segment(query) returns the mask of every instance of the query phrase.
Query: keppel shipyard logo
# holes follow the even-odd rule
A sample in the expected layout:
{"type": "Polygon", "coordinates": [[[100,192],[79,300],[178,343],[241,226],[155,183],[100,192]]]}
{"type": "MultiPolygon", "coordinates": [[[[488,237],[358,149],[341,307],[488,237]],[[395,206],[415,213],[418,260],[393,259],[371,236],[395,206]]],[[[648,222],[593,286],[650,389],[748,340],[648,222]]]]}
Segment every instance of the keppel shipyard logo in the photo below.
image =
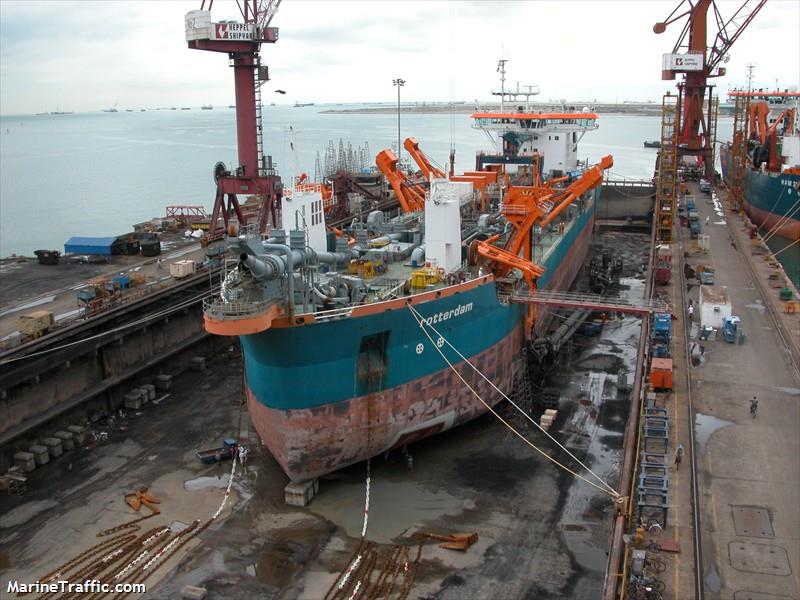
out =
{"type": "Polygon", "coordinates": [[[448,320],[466,313],[472,311],[474,303],[470,302],[466,304],[460,304],[456,307],[448,311],[439,312],[432,316],[425,319],[425,322],[429,325],[448,320]]]}

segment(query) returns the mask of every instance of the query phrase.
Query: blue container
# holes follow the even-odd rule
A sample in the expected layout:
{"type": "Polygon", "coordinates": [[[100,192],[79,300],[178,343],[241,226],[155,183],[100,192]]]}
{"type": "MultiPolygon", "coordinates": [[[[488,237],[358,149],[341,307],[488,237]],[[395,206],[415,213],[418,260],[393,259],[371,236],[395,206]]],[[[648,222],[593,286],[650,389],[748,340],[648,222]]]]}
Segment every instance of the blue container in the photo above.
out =
{"type": "Polygon", "coordinates": [[[86,289],[77,290],[77,297],[78,301],[82,302],[87,303],[95,298],[95,292],[93,288],[88,288],[86,289]]]}
{"type": "Polygon", "coordinates": [[[670,314],[662,313],[656,313],[654,317],[652,332],[652,337],[654,341],[668,344],[671,338],[672,330],[672,319],[670,314]]]}
{"type": "Polygon", "coordinates": [[[114,277],[113,277],[112,281],[115,286],[121,289],[126,289],[130,287],[130,277],[127,275],[119,275],[114,277]]]}

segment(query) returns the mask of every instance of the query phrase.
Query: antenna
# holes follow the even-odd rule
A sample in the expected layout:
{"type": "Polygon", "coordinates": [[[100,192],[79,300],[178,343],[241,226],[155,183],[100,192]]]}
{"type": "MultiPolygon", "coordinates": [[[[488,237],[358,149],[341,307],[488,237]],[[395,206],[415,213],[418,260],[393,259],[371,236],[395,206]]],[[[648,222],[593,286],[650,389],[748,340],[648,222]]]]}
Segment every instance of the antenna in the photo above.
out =
{"type": "Polygon", "coordinates": [[[747,87],[748,91],[752,91],[753,74],[756,64],[750,63],[746,65],[748,74],[747,75],[747,87]]]}

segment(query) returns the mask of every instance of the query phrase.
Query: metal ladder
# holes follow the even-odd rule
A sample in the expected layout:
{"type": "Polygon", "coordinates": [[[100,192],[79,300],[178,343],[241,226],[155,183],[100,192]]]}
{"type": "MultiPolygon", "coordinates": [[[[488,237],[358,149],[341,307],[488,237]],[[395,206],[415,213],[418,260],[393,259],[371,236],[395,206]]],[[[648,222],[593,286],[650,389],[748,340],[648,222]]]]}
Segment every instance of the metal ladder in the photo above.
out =
{"type": "Polygon", "coordinates": [[[256,118],[257,152],[258,176],[262,177],[265,176],[264,170],[263,151],[262,107],[261,104],[261,93],[260,89],[263,82],[260,78],[260,60],[257,56],[254,71],[255,112],[256,118]]]}

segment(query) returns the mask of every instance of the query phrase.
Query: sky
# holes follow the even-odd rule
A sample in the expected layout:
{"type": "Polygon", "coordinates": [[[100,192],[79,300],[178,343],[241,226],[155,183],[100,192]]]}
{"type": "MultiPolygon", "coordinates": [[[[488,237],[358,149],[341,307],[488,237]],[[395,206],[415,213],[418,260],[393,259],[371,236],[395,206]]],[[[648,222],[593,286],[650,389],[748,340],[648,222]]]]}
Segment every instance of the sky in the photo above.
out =
{"type": "MultiPolygon", "coordinates": [[[[534,84],[542,90],[538,100],[602,101],[658,101],[676,82],[661,80],[661,54],[671,52],[684,23],[672,23],[662,35],[653,34],[652,25],[667,18],[679,1],[528,0],[502,1],[411,0],[284,0],[271,25],[281,28],[278,44],[262,46],[262,63],[269,66],[272,80],[263,87],[264,102],[396,102],[393,78],[405,78],[402,101],[486,101],[499,85],[496,62],[507,57],[507,86],[534,84]],[[273,92],[276,88],[288,92],[284,97],[273,92]]],[[[95,111],[118,104],[120,109],[233,104],[233,77],[224,54],[187,49],[184,35],[184,14],[200,8],[201,0],[40,2],[33,0],[0,0],[0,114],[25,114],[47,111],[95,111]]],[[[755,64],[755,87],[800,87],[800,0],[769,0],[731,49],[726,76],[713,80],[721,91],[746,84],[747,63],[755,64]]],[[[212,21],[241,20],[234,1],[216,0],[211,11],[212,21]]],[[[717,0],[723,18],[732,16],[744,0],[717,0]]]]}

